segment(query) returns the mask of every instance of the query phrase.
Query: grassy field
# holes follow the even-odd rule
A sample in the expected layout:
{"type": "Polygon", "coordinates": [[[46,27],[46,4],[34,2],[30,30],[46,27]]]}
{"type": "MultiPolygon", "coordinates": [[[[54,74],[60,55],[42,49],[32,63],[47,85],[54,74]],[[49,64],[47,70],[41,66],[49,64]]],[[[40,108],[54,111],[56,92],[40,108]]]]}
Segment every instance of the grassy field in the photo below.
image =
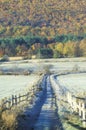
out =
{"type": "Polygon", "coordinates": [[[61,58],[59,59],[43,59],[27,60],[13,61],[2,63],[0,65],[0,71],[13,71],[22,70],[26,70],[34,72],[44,71],[45,66],[52,66],[50,67],[51,71],[56,72],[54,73],[61,71],[68,71],[72,70],[75,65],[79,65],[78,66],[80,70],[85,70],[86,72],[86,58],[61,58]]]}
{"type": "Polygon", "coordinates": [[[38,81],[39,77],[38,75],[30,75],[26,76],[20,75],[17,76],[13,75],[1,75],[0,78],[0,99],[4,98],[5,97],[9,97],[9,96],[21,93],[23,93],[23,91],[27,91],[25,90],[29,89],[38,81]]]}
{"type": "Polygon", "coordinates": [[[79,73],[81,74],[77,73],[79,74],[74,74],[62,75],[57,78],[58,82],[59,80],[60,85],[65,87],[70,91],[74,93],[72,94],[76,94],[86,92],[86,73],[79,73]]]}
{"type": "MultiPolygon", "coordinates": [[[[86,58],[69,58],[65,59],[47,59],[41,60],[43,59],[37,60],[29,60],[13,61],[2,63],[0,65],[0,71],[8,72],[13,71],[20,71],[18,70],[27,71],[32,71],[30,75],[26,76],[22,75],[0,75],[0,99],[5,98],[3,97],[8,97],[13,94],[21,93],[31,87],[39,78],[38,72],[44,72],[44,71],[46,68],[46,66],[49,67],[50,71],[54,73],[54,74],[58,74],[58,72],[63,72],[72,71],[75,65],[78,65],[79,70],[86,71],[86,58]],[[34,73],[36,74],[33,74],[34,73]]],[[[62,76],[60,76],[55,80],[58,80],[61,85],[65,87],[71,91],[75,93],[77,90],[77,93],[81,93],[82,91],[86,92],[86,73],[77,74],[79,73],[75,74],[71,74],[62,76]]],[[[67,103],[61,100],[60,105],[57,101],[60,117],[61,119],[65,130],[84,130],[80,120],[79,120],[78,116],[72,114],[67,103]]],[[[8,120],[7,122],[8,118],[10,120],[11,119],[12,121],[11,123],[9,122],[11,125],[10,127],[14,127],[12,126],[15,125],[16,125],[16,121],[17,120],[13,120],[15,116],[15,119],[16,119],[17,115],[21,112],[23,107],[19,107],[18,109],[19,113],[16,113],[16,110],[13,110],[12,113],[9,114],[9,112],[5,113],[4,112],[1,118],[4,120],[0,120],[0,123],[3,123],[3,121],[6,121],[7,124],[8,120]],[[13,123],[14,121],[14,124],[13,123]]],[[[9,125],[8,123],[7,125],[9,125]]]]}

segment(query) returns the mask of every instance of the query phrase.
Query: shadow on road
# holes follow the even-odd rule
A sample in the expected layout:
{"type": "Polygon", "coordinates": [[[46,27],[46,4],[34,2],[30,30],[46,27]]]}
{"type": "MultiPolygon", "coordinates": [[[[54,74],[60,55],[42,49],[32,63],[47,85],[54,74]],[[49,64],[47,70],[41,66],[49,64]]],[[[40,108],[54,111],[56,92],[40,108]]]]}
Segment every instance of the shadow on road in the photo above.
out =
{"type": "MultiPolygon", "coordinates": [[[[18,125],[17,130],[63,130],[62,124],[59,117],[58,112],[58,106],[56,106],[56,99],[54,95],[53,91],[51,87],[50,80],[49,76],[47,76],[43,82],[45,82],[44,86],[45,88],[41,95],[41,96],[34,104],[32,108],[28,108],[25,110],[24,115],[21,116],[21,119],[19,116],[18,121],[18,125]],[[26,113],[26,116],[25,114],[26,113]]],[[[37,95],[40,96],[40,95],[41,94],[37,95]]]]}

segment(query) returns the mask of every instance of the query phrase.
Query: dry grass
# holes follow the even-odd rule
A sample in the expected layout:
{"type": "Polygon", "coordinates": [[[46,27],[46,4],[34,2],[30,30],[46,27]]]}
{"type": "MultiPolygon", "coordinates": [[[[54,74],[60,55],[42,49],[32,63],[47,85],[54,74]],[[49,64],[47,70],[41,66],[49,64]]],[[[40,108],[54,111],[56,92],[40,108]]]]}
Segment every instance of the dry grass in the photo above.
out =
{"type": "Polygon", "coordinates": [[[71,111],[71,109],[70,105],[66,102],[65,103],[65,98],[64,96],[64,100],[60,101],[60,105],[59,103],[60,107],[59,113],[60,117],[61,121],[62,121],[63,127],[65,130],[86,130],[86,126],[85,125],[85,129],[82,122],[81,123],[81,119],[80,119],[78,114],[74,112],[71,111]]]}
{"type": "Polygon", "coordinates": [[[1,117],[3,121],[5,126],[10,129],[13,128],[14,129],[16,122],[16,118],[17,116],[15,112],[6,111],[2,113],[2,117],[1,117]]]}
{"type": "Polygon", "coordinates": [[[18,105],[13,107],[13,108],[10,109],[12,110],[7,110],[1,113],[0,114],[0,130],[16,130],[18,123],[18,116],[22,114],[23,113],[25,108],[30,105],[29,102],[25,102],[27,101],[23,102],[24,103],[20,102],[22,103],[18,105]]]}

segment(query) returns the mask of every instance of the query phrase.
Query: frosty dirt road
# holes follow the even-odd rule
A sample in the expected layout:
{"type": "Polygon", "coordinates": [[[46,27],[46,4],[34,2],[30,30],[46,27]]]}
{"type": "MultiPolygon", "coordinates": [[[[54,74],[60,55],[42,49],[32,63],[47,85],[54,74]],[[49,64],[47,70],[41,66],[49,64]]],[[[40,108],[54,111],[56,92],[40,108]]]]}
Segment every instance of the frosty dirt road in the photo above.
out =
{"type": "Polygon", "coordinates": [[[57,104],[56,102],[56,98],[53,91],[50,80],[50,76],[49,75],[45,75],[43,78],[41,85],[42,89],[36,96],[35,94],[35,99],[33,99],[33,103],[30,108],[27,107],[24,112],[22,118],[19,119],[18,124],[18,129],[16,130],[63,130],[63,128],[59,117],[57,104]]]}
{"type": "Polygon", "coordinates": [[[46,91],[47,91],[45,96],[46,96],[44,103],[42,106],[38,119],[36,123],[35,122],[34,130],[63,130],[62,125],[60,121],[59,116],[57,110],[56,104],[55,101],[56,100],[54,95],[53,92],[52,87],[51,89],[50,78],[51,77],[47,76],[46,81],[46,91]]]}

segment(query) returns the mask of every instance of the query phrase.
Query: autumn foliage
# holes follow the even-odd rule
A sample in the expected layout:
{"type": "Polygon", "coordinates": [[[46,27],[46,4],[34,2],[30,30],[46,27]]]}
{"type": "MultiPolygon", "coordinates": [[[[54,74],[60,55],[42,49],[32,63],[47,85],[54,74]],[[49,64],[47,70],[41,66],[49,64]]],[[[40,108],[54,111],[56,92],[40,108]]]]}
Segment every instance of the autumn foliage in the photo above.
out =
{"type": "Polygon", "coordinates": [[[86,56],[86,6],[86,0],[35,0],[0,0],[0,57],[1,57],[6,54],[6,55],[11,56],[26,56],[30,58],[33,55],[39,56],[39,50],[40,48],[43,55],[42,51],[45,51],[47,55],[48,50],[51,53],[49,57],[69,57],[82,56],[86,56]]]}

